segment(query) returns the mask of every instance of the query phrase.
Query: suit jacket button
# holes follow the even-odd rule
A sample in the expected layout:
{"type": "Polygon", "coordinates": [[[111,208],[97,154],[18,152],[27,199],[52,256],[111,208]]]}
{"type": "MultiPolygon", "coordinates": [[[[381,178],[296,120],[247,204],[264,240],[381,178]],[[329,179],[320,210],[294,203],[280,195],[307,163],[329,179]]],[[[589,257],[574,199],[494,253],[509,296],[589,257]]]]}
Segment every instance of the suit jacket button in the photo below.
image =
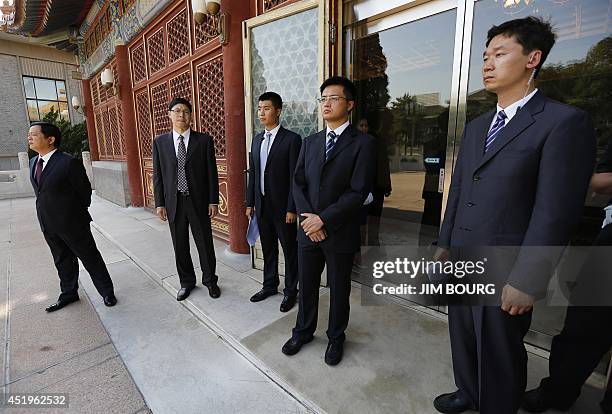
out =
{"type": "Polygon", "coordinates": [[[478,181],[482,178],[479,176],[474,176],[473,179],[473,181],[478,181]]]}
{"type": "Polygon", "coordinates": [[[470,202],[469,201],[466,205],[469,207],[475,206],[474,205],[474,203],[470,202]]]}

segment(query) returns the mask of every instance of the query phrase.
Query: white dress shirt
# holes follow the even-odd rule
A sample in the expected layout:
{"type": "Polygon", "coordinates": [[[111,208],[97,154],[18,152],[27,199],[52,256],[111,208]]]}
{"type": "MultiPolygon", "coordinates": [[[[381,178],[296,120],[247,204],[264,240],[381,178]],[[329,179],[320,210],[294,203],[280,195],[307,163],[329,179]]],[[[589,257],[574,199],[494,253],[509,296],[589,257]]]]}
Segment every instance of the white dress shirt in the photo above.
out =
{"type": "MultiPolygon", "coordinates": [[[[351,123],[347,120],[345,123],[336,128],[336,129],[332,131],[336,134],[336,139],[340,137],[340,136],[344,131],[350,124],[351,123]]],[[[328,127],[327,125],[326,138],[326,145],[330,138],[329,137],[329,133],[333,130],[328,127]]]]}
{"type": "MultiPolygon", "coordinates": [[[[43,156],[40,156],[39,154],[38,158],[43,160],[43,165],[42,169],[43,171],[51,157],[57,150],[58,149],[54,149],[43,156]]],[[[38,160],[37,159],[37,164],[38,162],[38,160]]]]}
{"type": "Polygon", "coordinates": [[[190,134],[190,129],[188,129],[181,134],[173,130],[173,139],[175,151],[176,156],[178,157],[179,136],[182,135],[184,139],[185,150],[187,151],[188,147],[189,140],[190,134]]]}
{"type": "MultiPolygon", "coordinates": [[[[518,101],[515,102],[503,109],[498,102],[497,106],[497,110],[496,114],[503,110],[507,117],[505,121],[504,125],[507,125],[516,114],[519,109],[525,106],[530,99],[538,92],[537,87],[533,92],[518,101]]],[[[495,115],[489,129],[490,131],[497,118],[495,115]]]]}

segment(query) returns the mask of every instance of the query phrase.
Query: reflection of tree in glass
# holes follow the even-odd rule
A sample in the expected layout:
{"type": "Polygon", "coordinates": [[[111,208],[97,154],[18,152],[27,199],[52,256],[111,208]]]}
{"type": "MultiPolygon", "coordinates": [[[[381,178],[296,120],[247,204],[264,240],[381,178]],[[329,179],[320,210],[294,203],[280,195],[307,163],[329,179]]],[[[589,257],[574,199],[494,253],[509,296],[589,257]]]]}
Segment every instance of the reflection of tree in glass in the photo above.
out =
{"type": "Polygon", "coordinates": [[[355,41],[355,50],[353,62],[354,68],[353,78],[357,91],[357,101],[360,103],[355,114],[359,119],[369,113],[376,112],[386,107],[390,100],[388,88],[389,80],[386,73],[387,65],[387,59],[383,52],[378,33],[355,41]]]}
{"type": "Polygon", "coordinates": [[[538,86],[546,96],[565,103],[576,106],[590,113],[595,127],[600,145],[605,145],[612,136],[612,130],[609,126],[610,115],[612,111],[612,37],[607,37],[596,44],[589,50],[584,60],[565,64],[546,66],[542,72],[540,82],[538,86]]]}

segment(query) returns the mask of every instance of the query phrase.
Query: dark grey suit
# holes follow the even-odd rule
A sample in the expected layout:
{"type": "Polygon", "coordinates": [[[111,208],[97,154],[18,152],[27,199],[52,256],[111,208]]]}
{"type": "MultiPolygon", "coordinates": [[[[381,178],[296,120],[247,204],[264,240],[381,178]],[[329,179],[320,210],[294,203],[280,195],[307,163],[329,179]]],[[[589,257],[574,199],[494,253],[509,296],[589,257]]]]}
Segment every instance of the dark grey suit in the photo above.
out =
{"type": "MultiPolygon", "coordinates": [[[[516,114],[501,132],[485,154],[484,145],[495,111],[483,115],[466,125],[450,189],[446,211],[439,237],[439,246],[453,248],[469,246],[522,246],[520,254],[504,278],[509,285],[536,297],[543,296],[550,276],[547,258],[536,259],[526,251],[525,246],[563,246],[567,244],[572,230],[580,217],[595,159],[595,136],[589,115],[582,110],[547,99],[538,92],[516,114]]],[[[522,339],[530,327],[531,313],[520,316],[510,316],[498,306],[449,306],[449,323],[455,380],[460,392],[484,413],[516,413],[525,388],[527,358],[522,339]]]]}
{"type": "Polygon", "coordinates": [[[213,138],[209,135],[191,130],[187,147],[185,171],[189,192],[188,198],[178,193],[177,186],[177,159],[172,132],[158,136],[153,144],[153,173],[154,191],[156,207],[165,207],[172,236],[178,273],[182,287],[190,288],[197,284],[189,246],[189,230],[190,226],[198,250],[202,272],[202,281],[207,286],[217,281],[216,270],[216,260],[212,236],[211,221],[208,214],[209,204],[219,204],[219,188],[213,138]]]}

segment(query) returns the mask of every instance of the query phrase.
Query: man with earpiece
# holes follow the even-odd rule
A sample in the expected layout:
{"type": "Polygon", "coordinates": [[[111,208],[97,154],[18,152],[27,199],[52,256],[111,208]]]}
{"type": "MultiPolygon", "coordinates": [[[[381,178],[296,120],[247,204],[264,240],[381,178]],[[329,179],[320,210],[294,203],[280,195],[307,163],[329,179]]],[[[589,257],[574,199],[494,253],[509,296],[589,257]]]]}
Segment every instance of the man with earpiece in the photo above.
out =
{"type": "Polygon", "coordinates": [[[535,88],[534,82],[557,38],[548,23],[534,17],[505,22],[490,29],[487,36],[482,75],[485,89],[497,95],[497,107],[466,125],[455,166],[443,223],[440,230],[436,260],[461,257],[472,248],[492,246],[513,246],[518,255],[498,272],[489,273],[501,284],[495,302],[483,304],[479,302],[449,306],[448,317],[456,391],[438,396],[434,401],[435,408],[442,413],[459,413],[473,408],[483,414],[513,414],[518,411],[527,381],[527,357],[523,339],[529,329],[534,301],[545,295],[551,271],[551,258],[532,254],[543,250],[539,246],[565,246],[580,217],[595,159],[595,135],[589,115],[583,111],[547,98],[535,88]]]}

